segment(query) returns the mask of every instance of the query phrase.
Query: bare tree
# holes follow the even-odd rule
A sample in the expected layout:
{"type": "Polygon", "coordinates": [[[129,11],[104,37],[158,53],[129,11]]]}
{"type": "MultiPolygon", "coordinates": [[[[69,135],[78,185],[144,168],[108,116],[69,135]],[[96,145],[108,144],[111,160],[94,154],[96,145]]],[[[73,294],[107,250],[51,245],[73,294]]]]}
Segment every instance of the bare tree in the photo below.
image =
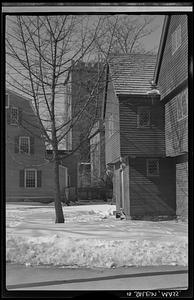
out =
{"type": "MultiPolygon", "coordinates": [[[[94,42],[102,37],[105,17],[97,17],[91,24],[91,18],[87,16],[61,15],[59,16],[20,16],[8,17],[7,21],[6,38],[6,82],[7,86],[29,96],[32,100],[33,105],[40,125],[41,131],[46,143],[50,146],[53,151],[55,194],[55,203],[56,223],[64,223],[64,217],[61,202],[59,175],[59,168],[60,160],[58,152],[60,143],[72,128],[78,121],[94,98],[98,84],[104,71],[106,63],[106,58],[110,51],[110,45],[103,53],[103,66],[96,81],[79,110],[69,119],[64,121],[61,111],[61,105],[63,104],[65,87],[69,84],[72,67],[78,62],[84,60],[90,60],[92,51],[94,47],[94,42]]],[[[90,121],[95,120],[94,111],[90,121]]],[[[115,26],[113,27],[112,36],[114,35],[115,26]]],[[[112,39],[109,40],[111,45],[112,39]]]]}
{"type": "MultiPolygon", "coordinates": [[[[138,53],[138,52],[142,53],[146,52],[143,42],[144,38],[149,36],[153,31],[157,29],[159,25],[152,25],[157,16],[148,16],[144,15],[140,16],[130,15],[120,15],[116,23],[115,33],[113,39],[111,47],[111,54],[123,54],[138,53]]],[[[108,15],[105,27],[106,34],[101,36],[99,40],[97,38],[95,42],[98,49],[100,49],[102,53],[106,48],[111,38],[110,33],[115,25],[115,19],[117,15],[109,16],[108,15]]],[[[149,49],[149,53],[155,52],[155,49],[149,49]]]]}

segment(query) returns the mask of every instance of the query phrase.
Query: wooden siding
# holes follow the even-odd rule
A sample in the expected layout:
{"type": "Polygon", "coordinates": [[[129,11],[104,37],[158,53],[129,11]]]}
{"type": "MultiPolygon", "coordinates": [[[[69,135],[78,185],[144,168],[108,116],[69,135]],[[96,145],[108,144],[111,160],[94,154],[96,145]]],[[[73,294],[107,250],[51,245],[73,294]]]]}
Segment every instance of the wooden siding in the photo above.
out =
{"type": "Polygon", "coordinates": [[[148,156],[151,154],[154,156],[161,156],[165,154],[164,131],[164,109],[159,100],[155,100],[154,106],[151,100],[140,96],[136,98],[133,96],[129,96],[125,99],[120,98],[119,104],[120,112],[120,136],[121,152],[121,156],[133,155],[140,156],[148,156]],[[151,114],[151,123],[149,128],[137,128],[137,111],[139,106],[145,106],[150,108],[151,114]]]}
{"type": "MultiPolygon", "coordinates": [[[[9,93],[10,101],[11,106],[17,107],[21,110],[22,114],[21,122],[20,126],[10,125],[6,122],[6,149],[9,153],[12,158],[17,161],[18,165],[22,164],[27,165],[40,164],[44,162],[46,148],[43,141],[41,137],[41,133],[39,125],[38,120],[31,106],[30,101],[24,99],[14,94],[9,93]],[[29,155],[27,154],[15,153],[15,138],[20,136],[27,136],[34,137],[34,150],[35,148],[34,154],[29,155]]],[[[6,109],[6,116],[8,113],[8,109],[6,109]]]]}
{"type": "Polygon", "coordinates": [[[129,168],[129,174],[130,203],[130,212],[131,216],[142,215],[175,215],[175,166],[173,160],[165,159],[159,159],[160,169],[160,177],[148,177],[146,173],[146,158],[137,158],[135,159],[130,159],[129,168]]]}
{"type": "Polygon", "coordinates": [[[106,114],[105,115],[105,150],[106,164],[115,162],[116,161],[120,158],[120,128],[119,121],[120,123],[119,116],[119,104],[117,96],[115,95],[112,82],[110,81],[108,85],[107,94],[106,114]],[[113,119],[113,132],[112,136],[109,136],[109,118],[112,113],[113,119]]]}
{"type": "Polygon", "coordinates": [[[187,15],[172,15],[170,21],[167,38],[165,48],[163,54],[158,81],[158,87],[160,91],[161,95],[161,100],[166,96],[181,83],[188,78],[188,38],[187,19],[187,15]],[[172,56],[172,43],[171,45],[172,34],[178,26],[181,23],[181,39],[182,41],[180,46],[172,56]]]}
{"type": "Polygon", "coordinates": [[[180,120],[178,120],[177,115],[177,97],[175,97],[165,104],[165,133],[166,155],[169,156],[176,156],[188,151],[188,118],[186,117],[180,120]]]}
{"type": "Polygon", "coordinates": [[[189,217],[188,216],[188,161],[180,163],[177,163],[176,168],[176,211],[177,216],[189,217]]]}
{"type": "MultiPolygon", "coordinates": [[[[17,199],[25,197],[29,198],[32,197],[42,197],[53,198],[54,186],[54,176],[53,165],[49,161],[45,159],[46,149],[45,145],[41,136],[41,131],[39,125],[38,120],[29,101],[12,92],[6,92],[9,94],[10,104],[11,106],[18,107],[22,112],[22,117],[20,126],[10,125],[7,122],[7,117],[6,120],[6,199],[9,200],[17,199]],[[41,187],[35,188],[28,188],[20,187],[20,171],[27,168],[34,169],[38,171],[42,171],[41,182],[41,187]],[[20,136],[29,136],[34,138],[34,149],[33,153],[27,154],[15,153],[15,138],[20,136]]],[[[66,183],[66,173],[67,169],[60,171],[61,174],[60,178],[61,188],[63,189],[66,183]]],[[[6,115],[8,115],[8,109],[6,109],[6,115]]]]}

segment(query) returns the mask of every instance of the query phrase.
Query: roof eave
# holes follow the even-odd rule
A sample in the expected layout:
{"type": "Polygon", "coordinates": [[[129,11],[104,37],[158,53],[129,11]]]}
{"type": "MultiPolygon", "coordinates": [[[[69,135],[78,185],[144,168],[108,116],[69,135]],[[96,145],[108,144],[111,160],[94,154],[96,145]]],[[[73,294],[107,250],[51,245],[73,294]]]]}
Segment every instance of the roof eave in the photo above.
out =
{"type": "Polygon", "coordinates": [[[109,66],[107,63],[106,70],[106,79],[105,90],[103,98],[102,109],[102,113],[101,117],[103,121],[105,118],[106,109],[107,95],[108,84],[109,72],[109,66]]]}
{"type": "Polygon", "coordinates": [[[155,70],[154,73],[153,81],[157,84],[159,72],[160,70],[161,64],[164,48],[166,43],[166,39],[168,32],[170,19],[171,17],[170,15],[166,15],[164,21],[162,32],[160,40],[159,48],[157,57],[155,70]]]}
{"type": "Polygon", "coordinates": [[[31,101],[31,99],[26,97],[23,95],[17,92],[10,89],[11,88],[6,88],[5,91],[5,93],[10,93],[19,97],[23,99],[24,100],[31,101]]]}

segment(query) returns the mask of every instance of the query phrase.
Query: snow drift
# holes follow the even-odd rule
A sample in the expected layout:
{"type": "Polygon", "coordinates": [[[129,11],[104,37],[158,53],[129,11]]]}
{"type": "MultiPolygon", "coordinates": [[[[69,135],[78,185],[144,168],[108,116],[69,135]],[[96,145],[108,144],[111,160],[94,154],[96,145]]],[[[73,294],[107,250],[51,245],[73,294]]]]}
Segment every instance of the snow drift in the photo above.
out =
{"type": "Polygon", "coordinates": [[[66,224],[55,224],[53,206],[43,205],[38,207],[27,205],[19,205],[7,204],[7,221],[6,258],[8,262],[19,263],[29,265],[49,265],[73,267],[102,267],[106,268],[126,266],[170,265],[180,265],[187,266],[188,262],[187,224],[182,222],[170,221],[157,222],[145,221],[121,221],[116,219],[112,214],[115,209],[115,205],[95,205],[64,207],[64,214],[66,218],[66,224]]]}

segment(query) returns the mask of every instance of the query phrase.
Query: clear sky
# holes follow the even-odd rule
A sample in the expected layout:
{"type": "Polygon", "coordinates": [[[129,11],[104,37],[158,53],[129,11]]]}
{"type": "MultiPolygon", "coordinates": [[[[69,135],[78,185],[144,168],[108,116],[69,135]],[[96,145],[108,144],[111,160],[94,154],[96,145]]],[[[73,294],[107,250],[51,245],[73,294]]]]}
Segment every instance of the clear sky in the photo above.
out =
{"type": "Polygon", "coordinates": [[[157,15],[155,19],[152,24],[153,28],[158,26],[159,27],[155,30],[150,35],[145,37],[144,42],[143,40],[144,44],[145,47],[149,52],[150,48],[154,48],[156,47],[158,48],[160,40],[163,24],[164,19],[164,15],[157,15]]]}

